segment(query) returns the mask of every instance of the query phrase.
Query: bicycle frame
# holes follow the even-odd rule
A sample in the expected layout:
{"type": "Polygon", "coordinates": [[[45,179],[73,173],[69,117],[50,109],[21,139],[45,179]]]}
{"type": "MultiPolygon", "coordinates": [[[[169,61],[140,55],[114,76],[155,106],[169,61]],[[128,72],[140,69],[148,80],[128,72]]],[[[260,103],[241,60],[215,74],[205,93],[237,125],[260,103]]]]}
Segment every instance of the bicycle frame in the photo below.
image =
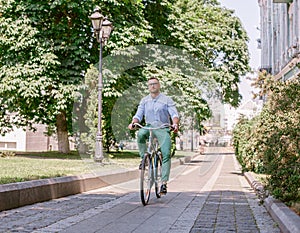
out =
{"type": "Polygon", "coordinates": [[[151,182],[148,183],[148,187],[149,191],[152,187],[154,183],[155,185],[155,191],[157,198],[160,198],[160,194],[158,191],[160,181],[161,183],[161,178],[162,172],[158,170],[161,167],[162,163],[162,155],[160,151],[159,150],[159,146],[157,138],[154,137],[153,133],[153,129],[149,129],[149,134],[148,149],[145,155],[145,156],[149,156],[149,159],[152,170],[151,175],[149,172],[149,179],[151,179],[151,182]]]}
{"type": "Polygon", "coordinates": [[[141,200],[144,205],[148,204],[149,199],[152,186],[155,184],[155,189],[156,197],[160,199],[161,195],[159,189],[161,181],[162,171],[162,155],[159,150],[157,138],[155,138],[152,131],[156,129],[160,129],[171,126],[168,124],[164,124],[160,127],[155,128],[149,127],[145,127],[137,123],[135,124],[140,127],[149,130],[149,134],[147,152],[146,152],[142,161],[142,165],[140,183],[140,188],[141,200]]]}

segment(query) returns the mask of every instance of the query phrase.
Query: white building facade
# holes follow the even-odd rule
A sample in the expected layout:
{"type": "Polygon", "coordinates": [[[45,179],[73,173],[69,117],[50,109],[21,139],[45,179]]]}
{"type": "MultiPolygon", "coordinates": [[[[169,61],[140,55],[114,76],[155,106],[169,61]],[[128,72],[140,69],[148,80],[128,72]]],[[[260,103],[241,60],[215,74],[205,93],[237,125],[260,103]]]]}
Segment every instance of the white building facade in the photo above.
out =
{"type": "Polygon", "coordinates": [[[57,140],[55,137],[45,135],[46,129],[46,125],[35,125],[36,131],[34,132],[14,127],[12,131],[8,133],[4,136],[0,136],[0,151],[14,151],[18,152],[35,151],[49,151],[58,149],[58,145],[57,140]]]}
{"type": "Polygon", "coordinates": [[[299,44],[300,32],[299,28],[300,24],[300,0],[258,0],[260,8],[260,19],[261,21],[260,26],[261,36],[260,40],[261,56],[261,70],[265,70],[269,73],[275,76],[275,79],[285,81],[294,78],[299,78],[300,72],[300,49],[299,44]]]}

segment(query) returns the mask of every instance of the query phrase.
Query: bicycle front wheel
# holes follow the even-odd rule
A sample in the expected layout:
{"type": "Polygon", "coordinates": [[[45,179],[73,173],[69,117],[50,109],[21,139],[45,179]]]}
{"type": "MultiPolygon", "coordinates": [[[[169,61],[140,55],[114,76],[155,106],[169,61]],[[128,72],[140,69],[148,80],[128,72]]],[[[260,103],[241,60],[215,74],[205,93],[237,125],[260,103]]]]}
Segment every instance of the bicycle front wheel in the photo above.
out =
{"type": "Polygon", "coordinates": [[[144,206],[148,204],[150,197],[151,189],[153,182],[153,174],[152,163],[150,159],[150,155],[146,153],[142,161],[142,164],[140,176],[140,193],[141,201],[144,206]]]}
{"type": "Polygon", "coordinates": [[[154,165],[154,171],[155,189],[156,197],[159,198],[161,197],[160,188],[160,187],[162,183],[162,179],[161,181],[162,175],[162,155],[160,151],[158,151],[155,156],[154,165]]]}

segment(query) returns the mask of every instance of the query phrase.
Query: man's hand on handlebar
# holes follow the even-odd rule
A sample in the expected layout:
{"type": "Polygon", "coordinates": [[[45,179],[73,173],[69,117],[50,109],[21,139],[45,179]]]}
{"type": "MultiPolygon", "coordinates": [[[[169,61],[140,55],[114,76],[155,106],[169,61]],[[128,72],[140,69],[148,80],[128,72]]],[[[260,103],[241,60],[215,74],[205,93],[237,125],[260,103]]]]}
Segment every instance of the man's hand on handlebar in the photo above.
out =
{"type": "Polygon", "coordinates": [[[133,122],[128,125],[128,129],[132,130],[136,129],[136,127],[135,122],[133,122]]]}
{"type": "Polygon", "coordinates": [[[178,124],[173,124],[171,127],[172,131],[175,133],[179,132],[178,131],[178,124]]]}

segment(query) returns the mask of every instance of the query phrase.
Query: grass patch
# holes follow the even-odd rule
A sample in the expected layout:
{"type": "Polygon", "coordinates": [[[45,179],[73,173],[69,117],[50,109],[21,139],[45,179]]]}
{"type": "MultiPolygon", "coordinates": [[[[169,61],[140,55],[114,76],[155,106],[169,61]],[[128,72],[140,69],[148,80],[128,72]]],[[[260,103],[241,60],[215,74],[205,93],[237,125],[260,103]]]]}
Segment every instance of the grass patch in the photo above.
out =
{"type": "Polygon", "coordinates": [[[1,163],[0,178],[0,184],[12,183],[17,182],[33,180],[73,175],[87,173],[88,170],[85,164],[80,160],[66,159],[62,160],[56,158],[50,159],[27,157],[10,157],[6,158],[0,158],[1,163]]]}
{"type": "MultiPolygon", "coordinates": [[[[53,151],[51,152],[35,152],[17,153],[17,155],[12,157],[0,157],[0,184],[4,184],[41,179],[83,174],[95,172],[110,172],[115,169],[125,168],[123,169],[132,168],[137,168],[140,162],[138,151],[129,151],[111,152],[106,154],[108,165],[103,165],[95,163],[91,158],[81,158],[78,152],[72,152],[69,154],[63,154],[53,151]]],[[[194,152],[177,151],[175,156],[171,159],[174,159],[190,155],[194,155],[194,152]]]]}
{"type": "Polygon", "coordinates": [[[138,151],[122,151],[120,152],[111,152],[107,154],[107,155],[109,162],[115,165],[125,168],[133,168],[137,167],[140,163],[141,160],[139,155],[138,151]]]}
{"type": "Polygon", "coordinates": [[[34,158],[49,158],[54,159],[52,158],[63,159],[75,159],[80,160],[81,158],[78,152],[76,151],[71,151],[71,152],[67,154],[63,154],[56,151],[50,151],[46,152],[19,152],[15,154],[18,156],[20,156],[34,158]]]}
{"type": "Polygon", "coordinates": [[[139,158],[139,155],[137,151],[122,151],[120,152],[112,152],[108,153],[109,158],[112,159],[134,159],[139,158]]]}

